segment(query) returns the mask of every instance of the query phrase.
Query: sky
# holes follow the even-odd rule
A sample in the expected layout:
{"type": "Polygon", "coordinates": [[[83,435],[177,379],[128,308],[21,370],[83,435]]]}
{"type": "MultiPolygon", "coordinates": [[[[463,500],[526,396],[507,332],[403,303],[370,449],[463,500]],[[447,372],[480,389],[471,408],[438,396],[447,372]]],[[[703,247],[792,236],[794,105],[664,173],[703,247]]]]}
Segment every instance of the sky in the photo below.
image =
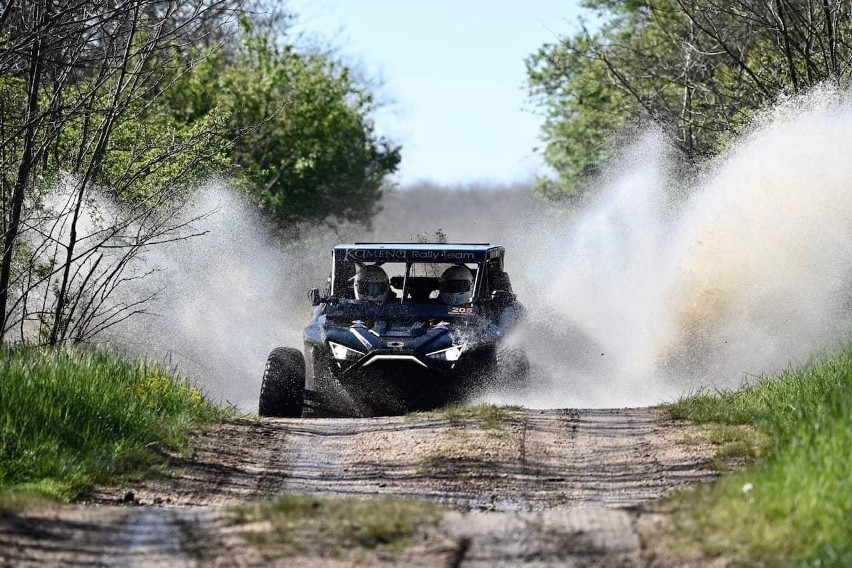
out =
{"type": "Polygon", "coordinates": [[[521,2],[475,0],[415,2],[384,0],[290,0],[287,5],[298,17],[295,31],[318,37],[336,48],[346,63],[355,63],[367,76],[380,82],[379,98],[387,104],[374,116],[377,132],[403,145],[402,161],[395,179],[401,186],[424,180],[446,185],[485,183],[507,184],[530,181],[544,169],[538,148],[542,118],[538,116],[527,98],[524,60],[546,42],[553,42],[575,29],[579,10],[574,2],[558,2],[554,0],[528,0],[521,2]]]}

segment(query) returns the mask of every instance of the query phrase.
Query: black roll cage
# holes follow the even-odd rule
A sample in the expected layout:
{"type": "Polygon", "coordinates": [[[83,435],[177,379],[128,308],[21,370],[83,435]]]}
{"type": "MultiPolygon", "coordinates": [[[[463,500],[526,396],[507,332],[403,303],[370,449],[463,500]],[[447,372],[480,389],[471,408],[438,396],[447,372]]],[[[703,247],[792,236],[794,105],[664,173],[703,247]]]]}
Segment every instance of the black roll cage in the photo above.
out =
{"type": "Polygon", "coordinates": [[[388,263],[405,264],[400,303],[412,303],[407,297],[409,292],[409,284],[412,279],[423,278],[411,275],[411,267],[416,264],[452,264],[475,265],[474,278],[473,301],[481,300],[484,287],[487,280],[489,263],[496,260],[502,271],[504,248],[499,246],[490,246],[486,243],[441,244],[381,243],[357,243],[353,245],[338,245],[333,250],[333,261],[328,293],[329,300],[333,302],[341,298],[355,297],[350,294],[350,284],[358,268],[369,264],[382,265],[388,263]]]}

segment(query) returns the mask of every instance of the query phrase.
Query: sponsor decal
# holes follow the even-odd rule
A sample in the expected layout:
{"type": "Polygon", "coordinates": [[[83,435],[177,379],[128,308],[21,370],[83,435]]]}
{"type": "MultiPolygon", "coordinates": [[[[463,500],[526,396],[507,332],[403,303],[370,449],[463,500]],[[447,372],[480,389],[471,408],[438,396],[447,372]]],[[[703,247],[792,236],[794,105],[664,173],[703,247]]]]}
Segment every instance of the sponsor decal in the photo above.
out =
{"type": "Polygon", "coordinates": [[[416,250],[372,249],[354,249],[346,251],[348,258],[360,261],[410,261],[433,262],[448,262],[457,263],[475,261],[476,257],[475,253],[468,251],[416,250]]]}
{"type": "Polygon", "coordinates": [[[452,314],[461,314],[470,315],[474,313],[474,307],[459,307],[455,306],[450,308],[449,313],[452,314]]]}
{"type": "Polygon", "coordinates": [[[381,250],[348,250],[348,257],[357,260],[377,261],[380,260],[389,260],[406,261],[406,251],[394,250],[381,250]]]}
{"type": "Polygon", "coordinates": [[[474,260],[475,256],[473,252],[453,251],[410,251],[410,258],[413,260],[421,260],[442,262],[444,261],[461,262],[470,260],[474,260]]]}

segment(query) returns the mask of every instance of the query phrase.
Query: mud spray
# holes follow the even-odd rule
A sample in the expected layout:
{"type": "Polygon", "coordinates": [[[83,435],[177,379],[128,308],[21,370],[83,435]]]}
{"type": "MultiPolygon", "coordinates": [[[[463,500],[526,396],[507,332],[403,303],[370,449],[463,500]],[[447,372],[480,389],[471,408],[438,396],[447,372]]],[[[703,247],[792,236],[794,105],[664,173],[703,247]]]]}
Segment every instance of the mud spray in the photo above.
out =
{"type": "Polygon", "coordinates": [[[266,354],[276,345],[301,345],[300,330],[309,315],[306,290],[324,285],[334,241],[358,240],[404,240],[442,228],[453,241],[495,241],[507,245],[507,265],[517,293],[530,310],[530,321],[519,337],[534,364],[534,388],[525,393],[494,393],[488,400],[541,407],[642,405],[656,403],[702,387],[736,387],[753,376],[805,362],[812,356],[836,349],[852,338],[852,100],[824,89],[803,99],[784,102],[761,118],[753,129],[696,179],[684,179],[661,136],[651,132],[623,151],[590,204],[575,212],[552,213],[525,192],[489,190],[394,192],[387,196],[372,231],[352,226],[339,231],[305,230],[301,242],[282,249],[264,230],[252,210],[220,182],[202,190],[193,212],[215,209],[205,236],[160,249],[150,261],[162,267],[159,277],[168,290],[153,316],[127,325],[110,339],[132,350],[169,360],[215,396],[254,411],[266,354]]]}

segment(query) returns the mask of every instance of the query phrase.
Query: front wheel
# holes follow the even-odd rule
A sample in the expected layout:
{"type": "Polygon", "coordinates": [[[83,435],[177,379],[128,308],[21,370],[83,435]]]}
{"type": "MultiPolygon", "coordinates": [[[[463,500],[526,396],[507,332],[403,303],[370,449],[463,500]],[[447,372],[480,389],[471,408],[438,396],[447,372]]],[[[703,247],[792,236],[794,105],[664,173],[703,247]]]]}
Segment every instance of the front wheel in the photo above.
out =
{"type": "Polygon", "coordinates": [[[305,380],[305,361],[301,352],[296,349],[280,347],[272,351],[267,360],[260,392],[259,405],[259,415],[267,417],[301,417],[304,404],[305,380]]]}

